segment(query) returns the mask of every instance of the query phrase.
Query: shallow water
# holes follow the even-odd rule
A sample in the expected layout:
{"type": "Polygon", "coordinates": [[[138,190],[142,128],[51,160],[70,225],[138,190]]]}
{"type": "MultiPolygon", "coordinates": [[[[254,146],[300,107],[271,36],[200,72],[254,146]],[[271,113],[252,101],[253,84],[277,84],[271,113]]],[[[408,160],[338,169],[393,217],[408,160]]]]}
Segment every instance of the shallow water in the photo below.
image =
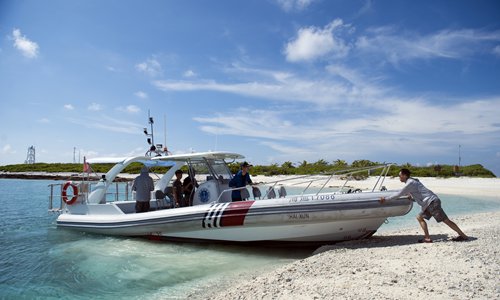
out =
{"type": "MultiPolygon", "coordinates": [[[[56,228],[55,219],[57,215],[48,213],[48,185],[56,181],[0,179],[0,206],[2,210],[0,221],[0,299],[180,299],[193,292],[202,291],[209,286],[225,286],[236,276],[250,272],[255,273],[308,256],[315,249],[305,248],[272,248],[202,244],[187,244],[149,241],[144,239],[108,237],[68,231],[56,228]]],[[[500,209],[499,200],[494,201],[476,198],[440,195],[445,209],[451,218],[456,215],[500,209]]],[[[392,218],[382,226],[381,231],[408,226],[417,226],[414,217],[418,210],[417,206],[405,217],[392,218]]]]}
{"type": "Polygon", "coordinates": [[[297,249],[252,247],[221,245],[156,242],[138,238],[128,238],[110,237],[74,232],[56,228],[55,223],[56,214],[48,214],[48,185],[56,181],[0,179],[0,205],[3,209],[0,221],[0,299],[179,299],[192,292],[202,290],[208,286],[217,283],[229,281],[232,277],[251,271],[255,272],[308,256],[314,249],[303,248],[297,249]]]}
{"type": "MultiPolygon", "coordinates": [[[[500,210],[500,200],[498,197],[494,198],[490,197],[467,197],[456,195],[437,194],[441,200],[441,204],[443,209],[449,218],[453,221],[455,217],[476,213],[500,210]]],[[[407,215],[400,217],[388,218],[387,223],[382,226],[378,231],[380,233],[400,228],[415,227],[417,231],[421,229],[415,218],[422,208],[418,204],[414,203],[412,210],[407,215]]],[[[436,221],[432,218],[430,221],[430,226],[436,221]]]]}

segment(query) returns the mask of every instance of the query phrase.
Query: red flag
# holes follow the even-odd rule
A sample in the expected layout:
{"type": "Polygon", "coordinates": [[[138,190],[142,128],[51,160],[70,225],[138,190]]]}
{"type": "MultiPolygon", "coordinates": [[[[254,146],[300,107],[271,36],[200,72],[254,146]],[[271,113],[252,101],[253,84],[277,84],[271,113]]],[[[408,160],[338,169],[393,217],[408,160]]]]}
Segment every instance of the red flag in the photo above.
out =
{"type": "Polygon", "coordinates": [[[83,172],[85,173],[89,173],[90,171],[90,167],[89,165],[86,161],[86,157],[84,155],[83,166],[83,172]]]}

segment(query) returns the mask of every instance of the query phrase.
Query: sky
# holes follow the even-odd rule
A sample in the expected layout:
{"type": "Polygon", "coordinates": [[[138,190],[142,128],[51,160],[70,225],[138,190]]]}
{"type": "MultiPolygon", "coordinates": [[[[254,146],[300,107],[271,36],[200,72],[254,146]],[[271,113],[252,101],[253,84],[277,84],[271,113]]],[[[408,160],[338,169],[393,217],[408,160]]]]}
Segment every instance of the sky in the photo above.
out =
{"type": "Polygon", "coordinates": [[[443,164],[462,165],[481,164],[500,177],[500,1],[468,1],[266,0],[244,1],[224,0],[210,1],[50,0],[0,0],[0,165],[25,163],[29,146],[35,146],[36,162],[82,162],[83,158],[140,155],[149,149],[143,129],[148,126],[148,112],[154,120],[154,143],[166,144],[172,153],[199,151],[227,151],[241,153],[253,164],[273,164],[344,160],[349,163],[362,159],[420,166],[443,164]]]}

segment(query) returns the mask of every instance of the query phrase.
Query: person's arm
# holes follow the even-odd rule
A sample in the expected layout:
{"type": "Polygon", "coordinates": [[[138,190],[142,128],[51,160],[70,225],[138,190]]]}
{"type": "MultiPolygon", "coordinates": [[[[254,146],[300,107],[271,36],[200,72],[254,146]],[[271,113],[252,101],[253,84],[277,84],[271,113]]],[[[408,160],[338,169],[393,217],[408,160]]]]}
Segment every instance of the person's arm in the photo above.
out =
{"type": "Polygon", "coordinates": [[[154,182],[152,178],[150,176],[149,178],[149,185],[150,191],[153,191],[154,189],[154,182]]]}
{"type": "Polygon", "coordinates": [[[403,188],[398,192],[388,197],[381,197],[379,201],[381,202],[379,203],[383,203],[387,200],[391,200],[396,199],[404,195],[410,194],[409,193],[411,182],[407,182],[403,188]]]}
{"type": "Polygon", "coordinates": [[[178,185],[174,183],[173,188],[173,195],[176,208],[177,207],[178,207],[180,203],[180,199],[178,198],[179,194],[178,191],[179,187],[178,185]]]}
{"type": "Polygon", "coordinates": [[[228,185],[233,188],[237,187],[237,176],[240,174],[238,173],[234,176],[232,176],[234,177],[230,180],[228,185]]]}

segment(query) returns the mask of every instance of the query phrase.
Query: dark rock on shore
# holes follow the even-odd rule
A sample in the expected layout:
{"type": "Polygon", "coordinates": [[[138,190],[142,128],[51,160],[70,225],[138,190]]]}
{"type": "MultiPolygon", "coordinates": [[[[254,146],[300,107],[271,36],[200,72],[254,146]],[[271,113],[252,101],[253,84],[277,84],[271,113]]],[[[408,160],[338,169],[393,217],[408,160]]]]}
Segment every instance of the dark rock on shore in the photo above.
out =
{"type": "MultiPolygon", "coordinates": [[[[84,176],[81,174],[57,173],[53,173],[35,172],[31,173],[13,172],[0,172],[0,178],[9,179],[19,179],[42,180],[48,180],[75,181],[79,181],[84,179],[84,176]]],[[[133,180],[129,178],[117,177],[113,182],[127,182],[133,180]]],[[[92,181],[97,181],[102,177],[98,176],[88,176],[90,177],[85,177],[85,179],[92,181]]]]}

